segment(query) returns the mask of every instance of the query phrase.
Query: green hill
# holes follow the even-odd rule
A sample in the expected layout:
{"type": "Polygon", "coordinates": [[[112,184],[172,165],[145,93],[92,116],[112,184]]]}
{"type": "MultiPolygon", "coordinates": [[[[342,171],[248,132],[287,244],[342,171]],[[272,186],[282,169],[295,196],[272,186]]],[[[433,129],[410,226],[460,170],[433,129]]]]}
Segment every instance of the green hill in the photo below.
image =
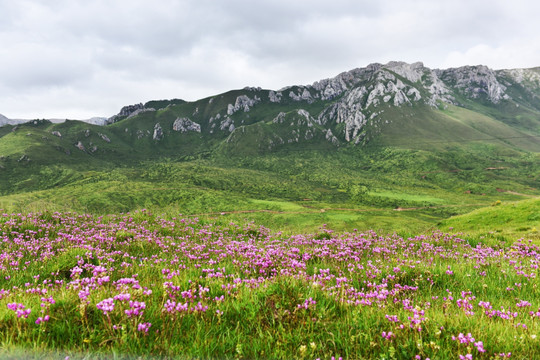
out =
{"type": "Polygon", "coordinates": [[[482,66],[432,71],[422,65],[393,62],[385,65],[374,64],[305,86],[292,86],[277,91],[254,88],[235,90],[192,102],[180,100],[156,100],[125,107],[103,127],[73,120],[58,124],[42,120],[0,127],[0,206],[7,211],[44,210],[82,211],[96,213],[125,212],[146,207],[161,211],[259,221],[282,228],[298,229],[315,228],[324,222],[340,228],[373,227],[387,231],[427,229],[454,215],[463,214],[497,201],[510,202],[540,195],[538,180],[540,172],[540,72],[539,68],[495,71],[482,66]]]}
{"type": "Polygon", "coordinates": [[[529,238],[540,239],[540,198],[533,198],[535,199],[524,200],[516,202],[502,203],[499,201],[494,202],[491,206],[479,209],[463,215],[452,217],[441,222],[440,226],[443,228],[452,228],[453,231],[459,231],[474,235],[478,238],[514,238],[522,236],[529,238]]]}

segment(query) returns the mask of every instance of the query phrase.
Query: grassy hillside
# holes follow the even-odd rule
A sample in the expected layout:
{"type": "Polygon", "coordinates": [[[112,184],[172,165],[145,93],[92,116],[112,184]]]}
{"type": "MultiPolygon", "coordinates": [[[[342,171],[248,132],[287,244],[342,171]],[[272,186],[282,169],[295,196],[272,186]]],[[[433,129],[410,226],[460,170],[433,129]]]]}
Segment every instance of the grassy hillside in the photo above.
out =
{"type": "Polygon", "coordinates": [[[510,239],[522,236],[527,238],[540,239],[540,198],[518,201],[514,202],[503,203],[499,201],[494,202],[491,206],[478,209],[469,213],[444,220],[438,225],[443,229],[450,229],[476,236],[477,238],[496,237],[510,239]]]}
{"type": "Polygon", "coordinates": [[[375,229],[385,232],[417,232],[436,227],[438,222],[453,215],[465,213],[482,206],[489,206],[498,200],[508,202],[540,195],[536,187],[540,170],[537,155],[524,153],[498,154],[489,146],[479,147],[472,153],[459,148],[443,152],[375,147],[371,149],[354,148],[325,151],[310,150],[296,151],[284,149],[279,152],[256,156],[226,156],[217,153],[208,159],[179,160],[150,160],[118,166],[97,166],[86,168],[63,165],[39,166],[31,161],[24,167],[16,168],[27,177],[24,181],[10,183],[18,189],[0,197],[0,208],[16,212],[49,210],[72,211],[105,214],[147,208],[155,212],[173,215],[179,213],[213,219],[257,222],[278,229],[290,231],[315,230],[325,223],[336,229],[375,229]]]}
{"type": "MultiPolygon", "coordinates": [[[[506,73],[498,75],[510,94],[496,102],[491,101],[482,83],[471,83],[469,88],[454,88],[460,75],[454,71],[445,74],[448,98],[430,102],[432,74],[423,68],[423,75],[414,83],[402,73],[404,64],[380,68],[358,69],[316,87],[293,86],[277,92],[255,88],[235,90],[193,102],[174,100],[150,101],[133,114],[124,113],[108,126],[96,126],[77,121],[55,124],[40,120],[21,125],[0,127],[0,205],[5,211],[56,210],[105,214],[146,208],[170,214],[178,213],[243,221],[256,221],[276,228],[299,231],[318,228],[322,221],[340,229],[369,228],[385,231],[423,231],[437,226],[441,221],[499,201],[506,203],[539,196],[540,156],[540,104],[536,98],[540,92],[533,74],[524,82],[518,82],[506,73]]],[[[464,69],[482,74],[485,69],[464,69]]]]}

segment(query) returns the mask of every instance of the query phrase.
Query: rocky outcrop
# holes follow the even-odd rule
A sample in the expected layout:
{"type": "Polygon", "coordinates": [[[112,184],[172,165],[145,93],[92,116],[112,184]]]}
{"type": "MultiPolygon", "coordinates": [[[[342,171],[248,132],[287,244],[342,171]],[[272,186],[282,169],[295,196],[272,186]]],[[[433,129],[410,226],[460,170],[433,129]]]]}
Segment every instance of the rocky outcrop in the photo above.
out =
{"type": "Polygon", "coordinates": [[[60,138],[62,138],[62,134],[58,131],[52,131],[51,134],[60,138]]]}
{"type": "Polygon", "coordinates": [[[117,121],[118,119],[129,116],[137,111],[144,109],[144,105],[142,103],[138,103],[140,104],[129,105],[122,107],[119,113],[111,117],[107,120],[107,124],[111,124],[117,121]]]}
{"type": "Polygon", "coordinates": [[[163,130],[160,124],[158,123],[156,123],[154,127],[154,130],[152,138],[153,140],[158,141],[162,140],[164,136],[163,130]]]}
{"type": "Polygon", "coordinates": [[[231,118],[227,116],[221,121],[220,126],[220,130],[225,131],[233,132],[235,128],[234,122],[231,118]]]}
{"type": "Polygon", "coordinates": [[[237,112],[241,110],[245,111],[243,112],[248,112],[252,106],[253,107],[256,104],[262,100],[256,95],[252,99],[245,95],[241,95],[237,97],[234,105],[230,104],[228,105],[227,112],[228,115],[232,115],[237,112]]]}
{"type": "Polygon", "coordinates": [[[123,107],[117,115],[118,116],[126,116],[126,117],[132,114],[137,111],[144,109],[144,105],[142,103],[138,103],[140,104],[128,105],[123,107]]]}
{"type": "Polygon", "coordinates": [[[103,123],[107,124],[105,125],[114,123],[119,120],[123,118],[129,118],[140,114],[146,112],[153,111],[157,111],[153,108],[145,108],[143,104],[139,103],[140,104],[128,105],[123,107],[118,114],[113,116],[109,118],[103,123]]]}
{"type": "Polygon", "coordinates": [[[99,135],[101,139],[108,143],[112,142],[111,141],[109,137],[104,134],[100,133],[97,135],[99,135]]]}
{"type": "Polygon", "coordinates": [[[82,142],[80,141],[78,141],[75,145],[75,147],[84,152],[86,151],[86,149],[82,142]]]}
{"type": "Polygon", "coordinates": [[[540,73],[536,72],[531,69],[512,69],[508,70],[502,70],[495,72],[499,75],[508,77],[519,84],[523,84],[526,82],[533,83],[536,87],[540,87],[540,73]]]}
{"type": "Polygon", "coordinates": [[[278,91],[279,92],[269,91],[269,98],[270,102],[274,103],[278,103],[280,102],[282,97],[282,93],[278,91]]]}
{"type": "Polygon", "coordinates": [[[298,94],[294,93],[293,91],[289,91],[289,97],[295,101],[305,101],[309,104],[310,104],[314,101],[313,97],[308,89],[309,88],[302,87],[298,90],[298,94]]]}
{"type": "Polygon", "coordinates": [[[147,129],[147,134],[142,130],[137,130],[136,133],[137,139],[141,139],[146,136],[144,135],[149,135],[149,131],[147,129]]]}
{"type": "Polygon", "coordinates": [[[486,96],[488,100],[495,104],[499,103],[502,99],[509,99],[509,96],[505,94],[506,87],[499,82],[494,71],[485,66],[481,65],[479,66],[468,66],[435,71],[439,78],[447,84],[451,84],[455,88],[459,90],[469,98],[475,99],[482,95],[486,96]]]}
{"type": "Polygon", "coordinates": [[[173,130],[176,131],[184,133],[191,131],[200,133],[201,131],[201,125],[195,122],[194,122],[188,118],[182,117],[184,118],[178,118],[174,121],[173,126],[173,130]]]}

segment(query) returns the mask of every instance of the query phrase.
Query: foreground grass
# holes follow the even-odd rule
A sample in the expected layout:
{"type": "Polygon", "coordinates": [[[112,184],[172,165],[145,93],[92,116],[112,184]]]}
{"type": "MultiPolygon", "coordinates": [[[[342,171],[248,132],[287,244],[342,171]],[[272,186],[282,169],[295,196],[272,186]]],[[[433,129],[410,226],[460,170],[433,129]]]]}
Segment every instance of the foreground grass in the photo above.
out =
{"type": "Polygon", "coordinates": [[[143,211],[125,215],[101,217],[62,213],[4,214],[0,221],[0,347],[4,354],[66,354],[71,357],[130,356],[147,356],[187,358],[412,358],[451,359],[467,356],[475,359],[540,357],[540,299],[537,277],[540,247],[523,239],[512,243],[492,239],[482,243],[439,232],[413,237],[381,236],[373,232],[335,233],[324,227],[313,234],[284,235],[253,224],[239,226],[233,223],[216,225],[193,218],[164,218],[143,211]]]}

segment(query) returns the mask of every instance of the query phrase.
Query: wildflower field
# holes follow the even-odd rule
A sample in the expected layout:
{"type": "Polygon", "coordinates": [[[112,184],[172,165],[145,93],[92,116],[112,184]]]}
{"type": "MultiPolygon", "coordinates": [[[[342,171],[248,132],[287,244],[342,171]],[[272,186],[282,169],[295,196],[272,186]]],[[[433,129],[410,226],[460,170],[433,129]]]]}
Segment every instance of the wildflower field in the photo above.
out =
{"type": "Polygon", "coordinates": [[[314,234],[280,234],[254,224],[214,224],[188,217],[162,218],[143,210],[134,213],[101,217],[71,213],[0,214],[0,357],[23,352],[34,356],[67,356],[75,358],[143,356],[161,358],[237,358],[359,359],[523,359],[540,358],[540,298],[537,282],[540,248],[529,240],[502,241],[497,239],[467,240],[464,235],[439,232],[406,238],[370,232],[335,233],[323,226],[314,234]]]}

